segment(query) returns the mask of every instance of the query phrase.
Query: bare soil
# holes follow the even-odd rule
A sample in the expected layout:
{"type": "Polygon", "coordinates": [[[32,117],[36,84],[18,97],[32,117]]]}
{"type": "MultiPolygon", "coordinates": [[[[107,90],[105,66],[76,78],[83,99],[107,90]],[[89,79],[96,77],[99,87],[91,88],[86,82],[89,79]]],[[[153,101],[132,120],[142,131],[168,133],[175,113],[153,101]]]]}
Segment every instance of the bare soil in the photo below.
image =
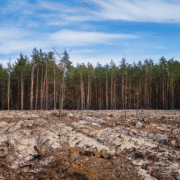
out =
{"type": "Polygon", "coordinates": [[[30,179],[41,180],[59,179],[100,180],[144,180],[180,180],[180,111],[146,110],[139,110],[137,115],[137,110],[128,110],[125,119],[125,110],[100,110],[96,111],[90,110],[79,111],[79,110],[70,111],[64,110],[63,112],[62,119],[59,120],[59,116],[58,111],[0,111],[0,180],[30,179]]]}

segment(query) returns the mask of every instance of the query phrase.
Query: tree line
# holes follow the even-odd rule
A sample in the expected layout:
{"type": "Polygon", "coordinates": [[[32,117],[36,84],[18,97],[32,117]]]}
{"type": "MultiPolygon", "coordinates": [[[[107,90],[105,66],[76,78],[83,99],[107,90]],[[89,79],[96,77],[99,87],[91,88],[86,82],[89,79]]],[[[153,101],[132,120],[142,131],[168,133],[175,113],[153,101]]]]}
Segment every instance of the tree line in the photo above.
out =
{"type": "Polygon", "coordinates": [[[158,64],[154,64],[152,59],[145,59],[144,63],[140,62],[131,64],[126,63],[126,59],[122,58],[117,67],[112,59],[110,63],[103,66],[98,62],[95,68],[91,63],[83,64],[85,63],[79,64],[75,67],[73,65],[66,50],[60,54],[53,47],[53,51],[46,53],[43,52],[34,48],[32,52],[32,60],[30,61],[27,56],[20,53],[20,57],[12,66],[9,61],[7,68],[3,68],[2,64],[0,64],[0,97],[1,101],[0,106],[0,110],[42,110],[63,109],[94,110],[117,109],[165,109],[180,109],[180,62],[173,59],[167,60],[164,56],[160,58],[158,64]],[[56,63],[55,54],[57,54],[59,59],[59,63],[56,63]]]}

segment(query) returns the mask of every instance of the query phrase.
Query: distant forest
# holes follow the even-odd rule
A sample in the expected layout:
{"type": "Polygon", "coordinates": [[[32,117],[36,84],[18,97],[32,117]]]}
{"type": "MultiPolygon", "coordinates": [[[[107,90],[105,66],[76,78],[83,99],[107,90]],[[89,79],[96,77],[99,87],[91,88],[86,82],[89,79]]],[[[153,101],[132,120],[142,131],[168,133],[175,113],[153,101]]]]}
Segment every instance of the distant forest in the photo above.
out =
{"type": "Polygon", "coordinates": [[[180,64],[177,60],[171,59],[167,61],[164,56],[159,59],[159,64],[154,64],[152,59],[145,59],[144,63],[140,62],[131,64],[126,63],[126,59],[123,57],[118,66],[111,60],[110,64],[103,66],[98,62],[96,67],[94,68],[91,63],[83,64],[77,64],[77,67],[73,67],[72,63],[66,50],[62,53],[57,52],[55,48],[51,51],[47,53],[43,53],[41,49],[38,51],[35,47],[32,52],[32,60],[30,61],[26,55],[25,58],[21,52],[20,57],[15,64],[8,63],[7,69],[0,64],[0,110],[51,110],[61,108],[61,109],[78,110],[94,110],[117,109],[165,109],[180,109],[180,64]],[[59,56],[58,60],[54,59],[55,54],[59,56]]]}

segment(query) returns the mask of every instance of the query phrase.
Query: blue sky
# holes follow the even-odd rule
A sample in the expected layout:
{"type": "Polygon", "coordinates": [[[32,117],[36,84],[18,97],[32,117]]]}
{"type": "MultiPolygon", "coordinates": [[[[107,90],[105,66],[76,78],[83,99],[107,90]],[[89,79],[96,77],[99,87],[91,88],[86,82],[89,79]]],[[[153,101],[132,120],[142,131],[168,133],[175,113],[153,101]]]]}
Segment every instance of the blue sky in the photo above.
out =
{"type": "Polygon", "coordinates": [[[20,56],[20,51],[24,55],[28,56],[29,60],[32,60],[32,51],[35,46],[38,50],[41,48],[43,52],[53,51],[52,47],[56,47],[60,54],[66,49],[74,66],[84,61],[85,65],[89,62],[96,66],[98,62],[104,65],[113,59],[117,66],[124,56],[127,63],[131,64],[140,60],[144,62],[145,59],[152,59],[154,63],[158,63],[160,58],[163,56],[168,60],[172,58],[179,61],[180,57],[180,1],[146,0],[78,0],[54,1],[38,0],[22,0],[20,1],[6,0],[0,2],[0,63],[6,68],[10,57],[13,64],[20,56]]]}

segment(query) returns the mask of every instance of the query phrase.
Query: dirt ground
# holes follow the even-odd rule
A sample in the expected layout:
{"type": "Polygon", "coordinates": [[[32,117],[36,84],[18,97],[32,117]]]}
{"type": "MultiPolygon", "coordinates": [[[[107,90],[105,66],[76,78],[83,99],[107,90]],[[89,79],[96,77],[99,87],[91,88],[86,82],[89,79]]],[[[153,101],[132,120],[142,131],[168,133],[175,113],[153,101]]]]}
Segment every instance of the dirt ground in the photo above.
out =
{"type": "Polygon", "coordinates": [[[127,110],[125,119],[125,110],[100,110],[96,111],[90,110],[79,111],[79,110],[70,111],[64,110],[63,112],[62,119],[59,120],[59,116],[58,111],[0,111],[0,180],[30,179],[41,180],[59,179],[100,180],[147,180],[180,180],[180,111],[150,110],[139,110],[137,115],[137,110],[127,110]]]}

